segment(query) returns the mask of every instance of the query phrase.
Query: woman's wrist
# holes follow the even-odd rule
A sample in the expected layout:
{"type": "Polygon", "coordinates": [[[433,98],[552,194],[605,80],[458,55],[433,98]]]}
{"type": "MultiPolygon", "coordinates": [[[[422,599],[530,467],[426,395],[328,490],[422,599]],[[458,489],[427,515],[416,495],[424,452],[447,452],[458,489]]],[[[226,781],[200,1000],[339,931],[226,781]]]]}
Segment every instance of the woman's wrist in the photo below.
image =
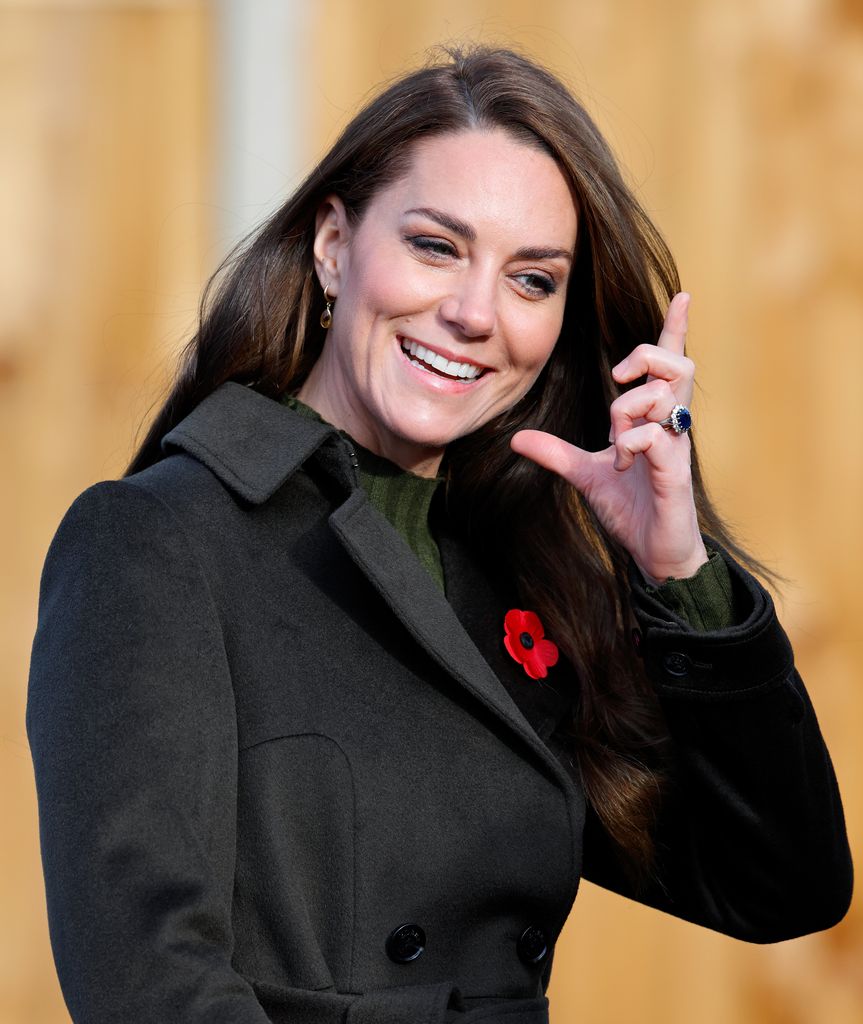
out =
{"type": "Polygon", "coordinates": [[[701,540],[700,548],[693,553],[691,557],[681,563],[662,565],[643,566],[638,560],[634,559],[636,565],[644,578],[646,583],[657,588],[670,579],[687,579],[695,576],[698,572],[708,561],[708,551],[701,540]]]}

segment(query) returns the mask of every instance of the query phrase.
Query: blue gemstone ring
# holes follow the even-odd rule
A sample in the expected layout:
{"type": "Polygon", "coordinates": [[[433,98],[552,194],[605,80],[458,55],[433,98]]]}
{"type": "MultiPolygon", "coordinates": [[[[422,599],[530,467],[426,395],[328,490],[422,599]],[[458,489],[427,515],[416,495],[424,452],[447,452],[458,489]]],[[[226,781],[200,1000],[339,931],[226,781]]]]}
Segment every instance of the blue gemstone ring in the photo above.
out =
{"type": "Polygon", "coordinates": [[[659,421],[659,425],[671,430],[676,434],[680,435],[689,431],[692,424],[692,417],[688,408],[684,405],[678,404],[673,407],[669,416],[663,420],[659,421]]]}

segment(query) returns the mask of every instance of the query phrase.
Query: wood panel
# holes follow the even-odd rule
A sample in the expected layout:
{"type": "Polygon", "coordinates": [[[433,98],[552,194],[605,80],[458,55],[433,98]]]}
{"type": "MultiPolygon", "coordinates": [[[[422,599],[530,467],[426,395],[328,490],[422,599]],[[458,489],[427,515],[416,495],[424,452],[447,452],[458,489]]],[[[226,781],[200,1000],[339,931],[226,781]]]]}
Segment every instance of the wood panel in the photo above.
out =
{"type": "Polygon", "coordinates": [[[4,926],[0,935],[0,1020],[13,1024],[49,1024],[68,1020],[53,968],[46,923],[31,764],[23,722],[29,649],[34,632],[39,573],[47,544],[70,500],[90,483],[122,473],[138,425],[167,376],[173,351],[192,321],[205,270],[214,257],[208,250],[209,192],[206,16],[199,4],[3,3],[0,7],[0,173],[4,186],[0,194],[0,282],[0,449],[5,487],[0,509],[0,531],[4,541],[0,617],[4,656],[0,672],[1,757],[4,818],[13,822],[0,847],[0,897],[4,926]]]}

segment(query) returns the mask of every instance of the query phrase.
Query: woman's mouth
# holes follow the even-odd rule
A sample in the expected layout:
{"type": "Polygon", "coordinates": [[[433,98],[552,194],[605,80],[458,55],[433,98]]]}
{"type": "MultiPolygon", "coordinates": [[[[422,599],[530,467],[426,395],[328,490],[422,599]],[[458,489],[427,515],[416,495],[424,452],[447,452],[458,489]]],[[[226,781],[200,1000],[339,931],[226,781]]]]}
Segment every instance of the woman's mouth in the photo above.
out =
{"type": "Polygon", "coordinates": [[[446,357],[427,348],[415,340],[399,336],[399,341],[403,352],[414,366],[442,377],[453,380],[458,380],[468,383],[477,379],[485,373],[485,368],[470,362],[461,362],[447,359],[446,357]]]}

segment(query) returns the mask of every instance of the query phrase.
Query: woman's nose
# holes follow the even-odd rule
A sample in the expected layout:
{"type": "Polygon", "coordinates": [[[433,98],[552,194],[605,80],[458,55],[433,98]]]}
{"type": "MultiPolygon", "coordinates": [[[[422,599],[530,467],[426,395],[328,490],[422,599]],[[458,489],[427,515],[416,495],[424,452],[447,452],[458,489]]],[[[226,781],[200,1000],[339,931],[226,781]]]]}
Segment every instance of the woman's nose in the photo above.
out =
{"type": "Polygon", "coordinates": [[[474,337],[490,335],[495,331],[497,307],[496,280],[492,280],[490,276],[475,274],[465,275],[441,304],[440,311],[444,319],[455,326],[465,337],[474,337]]]}

